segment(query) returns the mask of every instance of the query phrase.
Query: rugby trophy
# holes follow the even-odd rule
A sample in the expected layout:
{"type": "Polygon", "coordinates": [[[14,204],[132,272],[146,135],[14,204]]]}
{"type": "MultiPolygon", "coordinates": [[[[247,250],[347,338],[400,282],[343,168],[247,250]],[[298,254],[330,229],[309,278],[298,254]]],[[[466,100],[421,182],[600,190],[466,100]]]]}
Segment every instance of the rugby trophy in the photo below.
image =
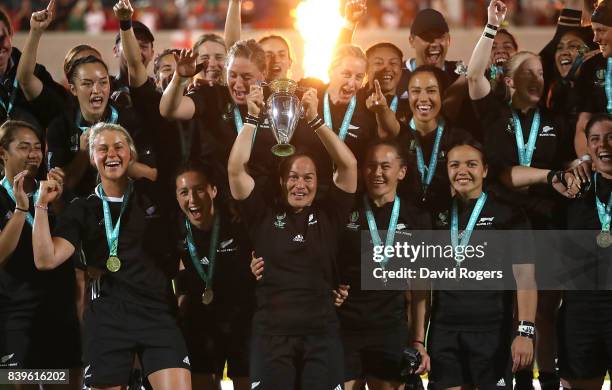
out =
{"type": "Polygon", "coordinates": [[[290,79],[277,79],[266,84],[272,92],[267,101],[267,113],[271,126],[271,130],[277,142],[271,149],[272,153],[277,156],[281,157],[292,156],[295,152],[295,148],[290,142],[299,121],[302,115],[303,110],[299,100],[295,94],[298,88],[297,82],[290,79]]]}

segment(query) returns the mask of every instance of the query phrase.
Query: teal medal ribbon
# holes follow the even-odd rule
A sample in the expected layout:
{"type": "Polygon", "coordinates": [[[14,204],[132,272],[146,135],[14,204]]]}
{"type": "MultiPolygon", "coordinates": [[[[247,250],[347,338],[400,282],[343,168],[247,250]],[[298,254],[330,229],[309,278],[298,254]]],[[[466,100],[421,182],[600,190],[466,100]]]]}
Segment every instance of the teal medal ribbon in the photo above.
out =
{"type": "MultiPolygon", "coordinates": [[[[9,196],[13,201],[16,205],[16,201],[12,186],[11,185],[8,180],[6,176],[0,182],[7,192],[9,196]]],[[[34,204],[36,204],[40,196],[40,189],[37,189],[34,194],[33,196],[33,200],[34,204]]],[[[32,227],[33,223],[33,216],[32,216],[30,212],[26,213],[26,220],[32,227]]]]}
{"type": "Polygon", "coordinates": [[[390,106],[389,106],[392,112],[397,113],[398,105],[398,97],[396,96],[394,96],[391,102],[390,106]]]}
{"type": "MultiPolygon", "coordinates": [[[[83,133],[88,130],[91,126],[82,126],[81,124],[81,120],[82,116],[80,110],[78,110],[77,109],[75,122],[77,127],[80,129],[81,133],[83,133]]],[[[109,105],[109,107],[111,111],[111,115],[109,119],[109,123],[116,124],[118,120],[119,115],[118,112],[113,106],[109,105]]]]}
{"type": "MultiPolygon", "coordinates": [[[[465,248],[469,243],[472,234],[478,220],[481,212],[486,202],[487,198],[486,192],[482,192],[477,201],[472,211],[467,225],[461,236],[461,240],[459,240],[459,226],[458,205],[456,197],[453,200],[451,216],[451,243],[454,251],[456,252],[459,247],[465,248]]],[[[459,261],[455,259],[458,268],[463,260],[459,261]]]]}
{"type": "Polygon", "coordinates": [[[205,271],[199,257],[193,236],[191,224],[187,218],[185,218],[186,236],[187,245],[192,262],[198,274],[205,284],[205,290],[202,296],[202,300],[204,304],[209,304],[213,298],[212,288],[215,263],[220,226],[220,219],[219,214],[215,215],[212,229],[208,257],[208,272],[205,271]]]}
{"type": "Polygon", "coordinates": [[[118,250],[118,242],[120,230],[121,218],[128,204],[130,195],[133,187],[131,180],[128,183],[128,188],[123,197],[121,209],[119,216],[115,225],[113,226],[109,203],[101,184],[98,184],[95,189],[96,195],[102,200],[104,217],[105,228],[107,243],[109,250],[109,257],[107,261],[107,269],[112,272],[117,272],[121,266],[121,262],[117,256],[118,250]]]}
{"type": "MultiPolygon", "coordinates": [[[[348,106],[338,134],[339,138],[344,142],[355,110],[357,101],[356,96],[353,96],[348,106]]],[[[333,130],[333,125],[328,92],[326,91],[324,95],[324,120],[327,127],[333,130]]]]}
{"type": "MultiPolygon", "coordinates": [[[[233,110],[234,121],[237,135],[239,134],[242,129],[243,125],[244,125],[243,122],[240,111],[236,105],[233,110]]],[[[257,126],[254,131],[252,141],[252,145],[255,143],[255,139],[257,134],[258,126],[257,126]]]]}
{"type": "MultiPolygon", "coordinates": [[[[395,238],[395,234],[399,217],[400,205],[400,199],[396,194],[394,201],[390,220],[385,241],[385,247],[393,246],[395,238]]],[[[374,215],[366,195],[364,195],[363,200],[365,211],[365,213],[373,245],[378,246],[382,245],[382,241],[379,234],[374,215]]],[[[380,263],[382,268],[384,269],[389,260],[385,257],[383,261],[380,263]]]]}
{"type": "Polygon", "coordinates": [[[605,89],[607,100],[607,112],[612,115],[612,57],[607,59],[607,69],[605,77],[605,89]]]}
{"type": "Polygon", "coordinates": [[[522,128],[519,117],[515,110],[512,110],[512,114],[514,126],[518,157],[520,165],[529,167],[531,165],[532,159],[536,144],[541,120],[540,111],[536,109],[532,122],[527,145],[524,142],[522,128]]]}
{"type": "Polygon", "coordinates": [[[10,117],[10,113],[12,112],[14,105],[15,100],[19,89],[19,84],[17,78],[15,78],[13,82],[13,88],[9,97],[8,105],[3,101],[0,98],[0,104],[6,113],[7,118],[10,117]]]}
{"type": "Polygon", "coordinates": [[[490,73],[490,80],[496,80],[498,75],[504,74],[503,73],[503,67],[491,64],[489,69],[490,73]]]}
{"type": "Polygon", "coordinates": [[[595,184],[595,201],[598,215],[601,226],[601,230],[597,237],[597,243],[600,247],[605,248],[609,247],[612,243],[612,237],[610,231],[611,224],[612,220],[612,192],[609,196],[607,204],[604,204],[597,196],[597,180],[598,174],[595,174],[594,180],[595,184]]]}
{"type": "Polygon", "coordinates": [[[415,140],[417,163],[417,168],[420,174],[423,192],[423,200],[425,200],[428,187],[431,183],[435,174],[441,141],[445,124],[443,120],[440,120],[438,124],[437,131],[432,152],[430,157],[430,161],[428,166],[425,165],[423,150],[418,140],[418,136],[415,123],[413,118],[410,122],[410,128],[415,140]]]}

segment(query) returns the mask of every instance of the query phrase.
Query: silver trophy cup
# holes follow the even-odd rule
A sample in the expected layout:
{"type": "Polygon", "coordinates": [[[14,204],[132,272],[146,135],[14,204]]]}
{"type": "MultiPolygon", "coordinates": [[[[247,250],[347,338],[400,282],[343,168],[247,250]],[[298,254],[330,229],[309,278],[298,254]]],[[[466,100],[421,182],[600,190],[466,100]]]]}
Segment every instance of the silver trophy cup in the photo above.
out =
{"type": "Polygon", "coordinates": [[[272,132],[277,142],[271,149],[272,153],[280,157],[285,157],[295,154],[295,148],[290,142],[302,113],[302,108],[299,100],[296,96],[297,84],[295,81],[288,79],[279,79],[271,82],[268,85],[272,92],[267,101],[267,110],[272,132]]]}

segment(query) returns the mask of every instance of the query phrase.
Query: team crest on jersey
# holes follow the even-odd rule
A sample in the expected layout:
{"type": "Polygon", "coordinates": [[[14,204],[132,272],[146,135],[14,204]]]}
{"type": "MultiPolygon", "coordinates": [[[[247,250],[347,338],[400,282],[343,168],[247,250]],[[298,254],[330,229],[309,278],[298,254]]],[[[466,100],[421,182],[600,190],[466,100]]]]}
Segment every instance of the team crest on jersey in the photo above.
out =
{"type": "Polygon", "coordinates": [[[318,223],[318,220],[316,219],[314,214],[310,214],[309,216],[308,223],[309,226],[314,225],[318,223]]]}
{"type": "Polygon", "coordinates": [[[284,221],[286,217],[286,213],[281,213],[283,214],[276,215],[276,221],[274,222],[274,226],[279,229],[284,229],[286,224],[286,222],[284,221]]]}
{"type": "Polygon", "coordinates": [[[515,134],[514,123],[512,118],[511,117],[508,121],[506,128],[506,132],[507,132],[514,135],[515,134]]]}
{"type": "Polygon", "coordinates": [[[605,85],[605,81],[606,69],[598,69],[596,73],[596,78],[595,83],[594,81],[595,86],[603,87],[605,85]]]}
{"type": "Polygon", "coordinates": [[[350,219],[348,224],[346,225],[348,229],[355,230],[359,230],[360,226],[358,223],[359,217],[359,212],[357,211],[353,211],[350,216],[350,219]]]}
{"type": "Polygon", "coordinates": [[[449,225],[449,215],[448,211],[444,211],[446,212],[441,212],[437,215],[436,220],[436,226],[441,227],[445,227],[449,225]]]}
{"type": "Polygon", "coordinates": [[[481,217],[476,225],[477,226],[481,227],[486,226],[492,226],[494,221],[494,217],[481,217]]]}

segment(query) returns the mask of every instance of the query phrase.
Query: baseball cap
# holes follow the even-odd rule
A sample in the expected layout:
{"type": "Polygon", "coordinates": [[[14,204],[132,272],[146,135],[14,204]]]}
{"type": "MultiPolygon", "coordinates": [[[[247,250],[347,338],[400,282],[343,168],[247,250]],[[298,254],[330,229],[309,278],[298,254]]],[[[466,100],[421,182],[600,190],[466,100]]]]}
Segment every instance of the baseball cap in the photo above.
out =
{"type": "MultiPolygon", "coordinates": [[[[135,35],[137,39],[147,42],[152,43],[154,42],[154,37],[151,31],[146,25],[139,21],[132,21],[132,26],[135,35]]],[[[115,40],[115,44],[119,43],[121,39],[120,37],[120,33],[117,33],[115,40]]]]}
{"type": "Polygon", "coordinates": [[[419,37],[427,41],[429,41],[449,32],[448,24],[441,13],[433,9],[424,9],[417,14],[411,26],[411,34],[419,37]]]}

